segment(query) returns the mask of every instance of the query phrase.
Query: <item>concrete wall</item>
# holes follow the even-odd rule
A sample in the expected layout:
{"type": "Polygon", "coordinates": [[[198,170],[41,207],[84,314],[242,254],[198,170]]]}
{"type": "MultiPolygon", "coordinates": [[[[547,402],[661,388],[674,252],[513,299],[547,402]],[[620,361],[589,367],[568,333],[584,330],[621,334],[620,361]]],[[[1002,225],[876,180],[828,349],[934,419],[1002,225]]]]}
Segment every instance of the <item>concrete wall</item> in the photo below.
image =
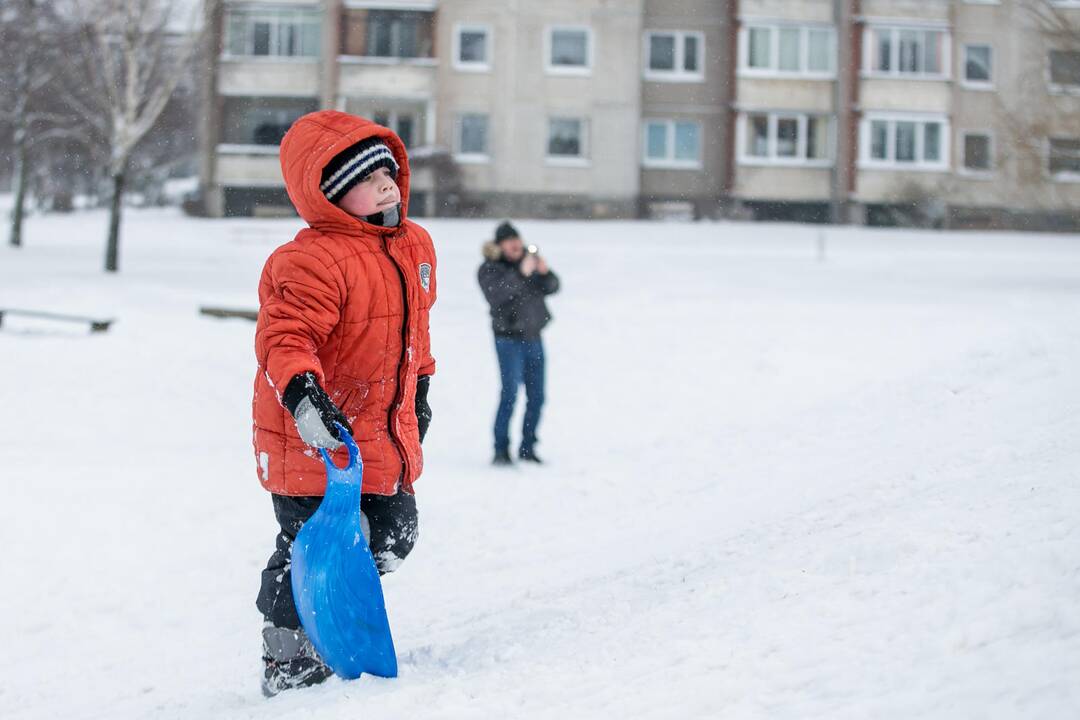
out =
{"type": "Polygon", "coordinates": [[[642,121],[635,146],[641,177],[641,192],[645,199],[683,199],[693,201],[701,212],[712,213],[719,204],[723,189],[728,151],[725,145],[730,87],[728,82],[729,30],[724,4],[705,0],[646,0],[639,42],[641,49],[635,71],[641,82],[642,121]],[[651,30],[676,30],[701,32],[704,36],[703,78],[699,81],[675,82],[645,78],[647,55],[644,42],[644,33],[651,30]],[[696,121],[701,127],[702,162],[700,168],[684,169],[645,167],[642,163],[644,152],[644,121],[649,119],[696,121]]]}
{"type": "Polygon", "coordinates": [[[477,194],[502,193],[584,195],[633,201],[639,191],[637,156],[629,149],[637,147],[640,107],[640,75],[627,69],[640,67],[641,0],[614,2],[608,0],[533,2],[511,0],[506,2],[473,0],[440,5],[437,44],[440,49],[438,101],[438,144],[454,149],[457,116],[465,111],[489,114],[489,162],[461,167],[467,188],[477,194]],[[590,74],[579,76],[555,76],[545,71],[546,28],[551,25],[582,25],[592,28],[593,64],[590,74]],[[449,58],[457,23],[486,23],[493,31],[493,60],[487,73],[457,70],[449,58]],[[554,116],[582,117],[588,120],[588,157],[580,163],[562,163],[546,159],[548,118],[554,116]]]}

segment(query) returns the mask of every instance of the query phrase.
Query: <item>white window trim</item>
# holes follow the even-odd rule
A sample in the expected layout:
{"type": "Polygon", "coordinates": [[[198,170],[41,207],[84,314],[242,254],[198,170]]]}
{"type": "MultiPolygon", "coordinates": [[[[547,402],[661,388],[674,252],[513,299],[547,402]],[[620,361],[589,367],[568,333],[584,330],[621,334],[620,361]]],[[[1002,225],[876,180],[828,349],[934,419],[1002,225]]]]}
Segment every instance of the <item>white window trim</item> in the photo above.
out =
{"type": "MultiPolygon", "coordinates": [[[[242,5],[230,5],[226,10],[222,23],[222,48],[220,58],[224,61],[235,62],[239,61],[264,63],[269,62],[280,63],[284,62],[315,63],[321,60],[323,39],[321,29],[322,22],[320,13],[317,8],[296,7],[284,6],[280,8],[261,6],[247,8],[242,5]],[[289,13],[296,15],[308,14],[312,16],[307,23],[319,27],[319,51],[313,55],[282,55],[278,54],[254,55],[254,38],[250,22],[245,27],[245,53],[237,55],[230,53],[230,21],[229,14],[232,10],[248,14],[249,20],[264,12],[266,20],[272,19],[272,25],[275,30],[280,27],[282,18],[287,17],[289,13]],[[276,13],[280,17],[274,17],[276,13]]],[[[296,22],[297,27],[306,23],[296,22]]],[[[271,38],[271,43],[276,42],[271,38]]]]}
{"type": "Polygon", "coordinates": [[[454,161],[463,164],[487,164],[491,162],[491,119],[489,113],[478,111],[461,111],[456,114],[454,121],[454,161]],[[484,153],[470,153],[462,152],[463,115],[481,115],[487,117],[487,141],[488,151],[484,153]]]}
{"type": "Polygon", "coordinates": [[[642,166],[651,169],[696,170],[703,169],[702,157],[703,153],[703,127],[701,122],[695,120],[662,118],[651,117],[644,120],[642,126],[642,166]],[[674,157],[675,133],[675,123],[684,123],[697,125],[698,131],[698,158],[694,160],[679,160],[674,157]],[[648,128],[650,124],[665,124],[666,140],[666,146],[668,150],[668,157],[661,159],[652,158],[648,156],[648,128]]]}
{"type": "Polygon", "coordinates": [[[216,153],[222,155],[254,155],[277,156],[280,152],[280,145],[269,145],[226,143],[219,143],[216,147],[216,153]]]}
{"type": "Polygon", "coordinates": [[[586,116],[563,115],[553,115],[547,117],[546,132],[544,138],[544,150],[545,164],[553,166],[578,167],[587,167],[591,165],[590,151],[591,153],[590,133],[591,129],[589,120],[586,116]],[[581,122],[581,154],[576,156],[558,155],[552,155],[548,153],[551,134],[551,122],[555,120],[575,120],[581,122]]]}
{"type": "Polygon", "coordinates": [[[739,165],[753,166],[805,168],[831,168],[834,164],[837,125],[833,116],[827,113],[813,113],[779,110],[744,110],[739,113],[736,126],[737,161],[739,165]],[[827,134],[828,151],[826,159],[806,159],[808,139],[807,130],[809,117],[824,118],[828,124],[827,134]],[[749,115],[768,115],[767,141],[769,154],[765,157],[750,155],[745,151],[749,133],[749,115]],[[795,157],[777,156],[776,151],[777,126],[781,119],[796,119],[798,123],[797,153],[795,157]]]}
{"type": "Polygon", "coordinates": [[[466,72],[475,72],[479,73],[490,72],[492,68],[493,38],[493,30],[491,25],[482,23],[457,23],[453,26],[452,55],[452,64],[455,70],[466,72]],[[463,32],[483,32],[485,36],[485,55],[486,61],[482,63],[476,62],[465,62],[460,60],[460,37],[463,32]]]}
{"type": "Polygon", "coordinates": [[[758,20],[749,20],[741,24],[738,33],[738,76],[750,78],[793,78],[827,80],[832,80],[837,77],[838,53],[837,33],[835,26],[828,24],[804,23],[758,20]],[[803,70],[793,71],[779,70],[779,54],[780,50],[779,30],[795,28],[800,30],[800,66],[803,70]],[[809,71],[809,31],[813,30],[828,30],[830,34],[830,51],[831,69],[827,71],[809,71]],[[749,33],[751,28],[768,29],[770,33],[770,68],[754,68],[750,66],[750,52],[749,33]]]}
{"type": "Polygon", "coordinates": [[[595,56],[595,39],[593,29],[587,25],[547,25],[544,31],[544,58],[545,72],[550,75],[575,76],[588,76],[592,74],[595,56]],[[558,31],[584,31],[586,35],[586,66],[552,66],[552,50],[553,34],[558,31]]]}
{"type": "MultiPolygon", "coordinates": [[[[1054,173],[1050,171],[1051,140],[1056,138],[1046,137],[1043,143],[1045,162],[1043,166],[1044,177],[1053,182],[1068,184],[1075,184],[1080,183],[1080,172],[1062,172],[1054,173]]],[[[1055,139],[1080,139],[1080,138],[1073,138],[1059,137],[1055,139]]]]}
{"type": "Polygon", "coordinates": [[[705,33],[696,31],[672,30],[647,30],[643,35],[643,53],[644,65],[643,76],[646,80],[656,82],[686,83],[705,82],[705,33]],[[651,37],[658,35],[669,35],[675,37],[675,70],[669,71],[651,69],[650,64],[651,37]],[[685,71],[685,41],[686,37],[693,37],[697,39],[698,47],[698,71],[685,71]]]}
{"type": "Polygon", "coordinates": [[[882,22],[868,23],[864,26],[862,42],[862,61],[860,74],[863,79],[886,79],[916,81],[951,81],[952,61],[952,33],[947,25],[936,23],[914,23],[905,21],[901,23],[882,22]],[[923,31],[937,31],[943,34],[942,67],[940,73],[901,73],[899,69],[899,33],[904,30],[923,31]],[[889,71],[881,71],[874,69],[873,33],[879,30],[888,30],[892,32],[891,42],[890,65],[893,69],[889,71]]]}
{"type": "Polygon", "coordinates": [[[885,112],[865,112],[860,122],[859,133],[859,169],[922,172],[948,172],[950,164],[951,141],[951,126],[948,116],[938,114],[885,112]],[[917,123],[918,129],[915,138],[915,154],[917,159],[912,162],[898,162],[894,159],[896,141],[895,122],[909,121],[917,123]],[[938,162],[927,162],[922,160],[924,139],[924,124],[934,122],[941,124],[941,144],[938,162]],[[871,157],[871,127],[873,121],[886,121],[889,125],[886,154],[891,159],[879,160],[871,157]]]}
{"type": "Polygon", "coordinates": [[[996,142],[993,132],[989,130],[969,129],[959,131],[960,143],[959,147],[960,153],[959,164],[957,170],[957,174],[974,179],[992,179],[997,171],[996,156],[996,142]],[[966,164],[966,138],[973,135],[989,137],[989,150],[990,166],[987,170],[968,168],[966,164]]]}
{"type": "Polygon", "coordinates": [[[996,66],[996,55],[995,48],[992,44],[983,42],[977,43],[965,43],[961,45],[960,68],[959,76],[961,86],[968,90],[987,91],[991,91],[995,89],[996,66]],[[990,81],[975,81],[967,79],[966,75],[967,69],[967,53],[968,49],[974,47],[988,47],[990,50],[990,81]]]}

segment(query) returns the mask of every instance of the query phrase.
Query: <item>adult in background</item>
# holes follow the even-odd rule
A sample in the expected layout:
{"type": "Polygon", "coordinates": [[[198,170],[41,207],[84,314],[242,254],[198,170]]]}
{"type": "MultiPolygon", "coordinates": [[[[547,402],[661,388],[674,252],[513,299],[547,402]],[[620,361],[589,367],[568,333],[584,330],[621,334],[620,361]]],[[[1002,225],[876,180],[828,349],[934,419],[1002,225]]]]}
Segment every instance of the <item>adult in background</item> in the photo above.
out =
{"type": "Polygon", "coordinates": [[[479,284],[489,304],[501,379],[501,394],[494,426],[494,465],[511,465],[509,426],[520,385],[524,384],[527,399],[521,440],[517,455],[520,460],[540,464],[541,460],[536,453],[537,431],[545,395],[545,356],[540,333],[551,319],[544,297],[559,291],[560,281],[534,246],[526,247],[516,229],[507,221],[496,228],[494,241],[486,242],[483,248],[485,260],[478,272],[479,284]]]}

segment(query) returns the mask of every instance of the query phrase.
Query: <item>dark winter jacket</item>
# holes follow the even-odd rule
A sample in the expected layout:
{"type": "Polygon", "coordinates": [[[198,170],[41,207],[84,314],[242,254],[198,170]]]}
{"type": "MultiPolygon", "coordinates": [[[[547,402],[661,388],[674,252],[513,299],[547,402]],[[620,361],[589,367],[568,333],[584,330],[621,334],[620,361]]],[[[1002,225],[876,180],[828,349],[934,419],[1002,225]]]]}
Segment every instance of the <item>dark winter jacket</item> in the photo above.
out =
{"type": "Polygon", "coordinates": [[[551,319],[551,315],[545,303],[545,297],[558,291],[561,282],[553,271],[543,274],[536,272],[527,277],[521,274],[518,263],[513,263],[499,256],[493,247],[494,243],[489,243],[484,250],[486,260],[478,271],[479,284],[490,306],[493,330],[496,336],[520,339],[536,339],[551,319]]]}

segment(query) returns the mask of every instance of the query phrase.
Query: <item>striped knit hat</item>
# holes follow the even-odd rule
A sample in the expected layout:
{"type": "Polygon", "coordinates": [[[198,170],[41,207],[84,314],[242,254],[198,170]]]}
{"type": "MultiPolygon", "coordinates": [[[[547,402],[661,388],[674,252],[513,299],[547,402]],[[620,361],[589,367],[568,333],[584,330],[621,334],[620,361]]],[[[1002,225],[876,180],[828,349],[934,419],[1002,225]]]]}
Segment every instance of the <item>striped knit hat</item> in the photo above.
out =
{"type": "Polygon", "coordinates": [[[389,147],[378,138],[369,138],[353,145],[333,158],[323,170],[320,188],[329,202],[336,202],[350,190],[378,168],[383,167],[387,168],[395,179],[400,168],[389,147]]]}

